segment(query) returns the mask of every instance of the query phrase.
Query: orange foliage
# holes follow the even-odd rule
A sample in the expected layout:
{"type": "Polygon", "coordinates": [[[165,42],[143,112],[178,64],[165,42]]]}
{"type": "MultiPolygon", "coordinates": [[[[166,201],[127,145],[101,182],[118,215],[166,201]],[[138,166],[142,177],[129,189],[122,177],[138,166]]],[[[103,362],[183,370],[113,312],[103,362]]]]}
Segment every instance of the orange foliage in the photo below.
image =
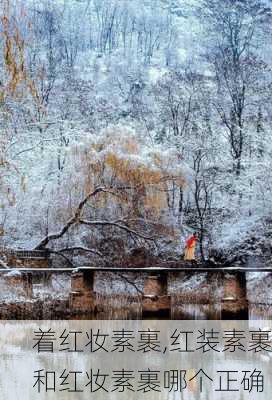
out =
{"type": "Polygon", "coordinates": [[[10,6],[9,0],[2,0],[2,14],[0,18],[1,28],[3,43],[3,59],[6,75],[5,81],[0,89],[0,100],[3,104],[7,96],[21,96],[23,93],[26,86],[30,93],[38,102],[38,97],[34,82],[29,76],[25,63],[25,42],[21,35],[18,27],[14,18],[11,17],[10,6]],[[18,91],[21,87],[21,93],[18,91]]]}
{"type": "MultiPolygon", "coordinates": [[[[156,219],[160,216],[161,212],[167,208],[167,192],[174,181],[177,186],[184,186],[184,179],[180,172],[174,175],[171,167],[175,162],[159,152],[148,148],[145,143],[123,128],[125,132],[115,132],[109,131],[88,143],[84,146],[80,145],[72,152],[77,161],[75,166],[77,171],[81,173],[84,178],[85,193],[91,190],[97,185],[101,185],[112,188],[116,195],[109,198],[108,194],[100,195],[96,203],[97,207],[108,207],[121,209],[122,213],[136,218],[140,216],[146,218],[156,219]]],[[[180,171],[179,167],[176,171],[180,171]]]]}

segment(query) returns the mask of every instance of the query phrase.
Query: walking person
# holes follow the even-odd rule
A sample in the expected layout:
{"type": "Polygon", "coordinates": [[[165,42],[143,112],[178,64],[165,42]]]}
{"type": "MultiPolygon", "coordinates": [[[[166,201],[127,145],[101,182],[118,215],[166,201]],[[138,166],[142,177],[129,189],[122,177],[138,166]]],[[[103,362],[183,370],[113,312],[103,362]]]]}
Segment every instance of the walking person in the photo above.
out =
{"type": "Polygon", "coordinates": [[[188,240],[187,238],[186,245],[184,255],[184,261],[189,261],[196,262],[195,255],[195,251],[197,240],[197,235],[198,234],[194,233],[193,234],[188,240]]]}

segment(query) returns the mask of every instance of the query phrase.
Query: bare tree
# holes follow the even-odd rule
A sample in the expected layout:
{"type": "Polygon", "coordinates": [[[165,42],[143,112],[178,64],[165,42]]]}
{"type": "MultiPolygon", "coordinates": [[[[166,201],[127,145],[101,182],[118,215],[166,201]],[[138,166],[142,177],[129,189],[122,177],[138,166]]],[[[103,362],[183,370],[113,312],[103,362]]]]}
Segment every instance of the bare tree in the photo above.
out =
{"type": "Polygon", "coordinates": [[[228,0],[223,5],[217,0],[204,0],[201,4],[201,19],[207,28],[207,58],[214,68],[215,78],[217,86],[217,97],[214,101],[214,105],[226,130],[230,146],[230,152],[234,162],[235,173],[239,176],[241,172],[243,158],[246,152],[247,130],[252,103],[252,99],[259,90],[260,76],[264,70],[264,65],[255,51],[267,10],[263,3],[255,0],[237,1],[228,0]]]}

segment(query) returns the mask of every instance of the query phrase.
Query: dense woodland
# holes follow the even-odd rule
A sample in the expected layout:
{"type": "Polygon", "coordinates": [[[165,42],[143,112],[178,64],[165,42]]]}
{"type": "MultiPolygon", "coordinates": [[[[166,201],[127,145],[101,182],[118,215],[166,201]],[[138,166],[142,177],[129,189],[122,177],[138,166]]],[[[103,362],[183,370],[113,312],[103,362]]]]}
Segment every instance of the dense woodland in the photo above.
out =
{"type": "Polygon", "coordinates": [[[199,234],[198,257],[202,259],[216,258],[231,259],[243,250],[244,254],[271,253],[272,239],[272,137],[271,133],[272,119],[272,11],[268,0],[1,0],[0,45],[0,246],[12,248],[39,249],[47,248],[70,260],[80,256],[99,261],[126,254],[139,247],[163,257],[181,257],[186,237],[196,230],[199,234]]]}

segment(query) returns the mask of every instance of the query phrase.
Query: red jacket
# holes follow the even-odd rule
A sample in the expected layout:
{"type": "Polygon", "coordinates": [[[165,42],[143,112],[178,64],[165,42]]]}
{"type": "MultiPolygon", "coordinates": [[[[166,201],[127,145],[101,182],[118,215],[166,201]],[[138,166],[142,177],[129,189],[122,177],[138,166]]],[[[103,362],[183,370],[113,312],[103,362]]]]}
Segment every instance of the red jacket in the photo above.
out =
{"type": "Polygon", "coordinates": [[[186,247],[188,248],[192,248],[195,244],[197,240],[196,236],[192,235],[186,242],[186,247]]]}

